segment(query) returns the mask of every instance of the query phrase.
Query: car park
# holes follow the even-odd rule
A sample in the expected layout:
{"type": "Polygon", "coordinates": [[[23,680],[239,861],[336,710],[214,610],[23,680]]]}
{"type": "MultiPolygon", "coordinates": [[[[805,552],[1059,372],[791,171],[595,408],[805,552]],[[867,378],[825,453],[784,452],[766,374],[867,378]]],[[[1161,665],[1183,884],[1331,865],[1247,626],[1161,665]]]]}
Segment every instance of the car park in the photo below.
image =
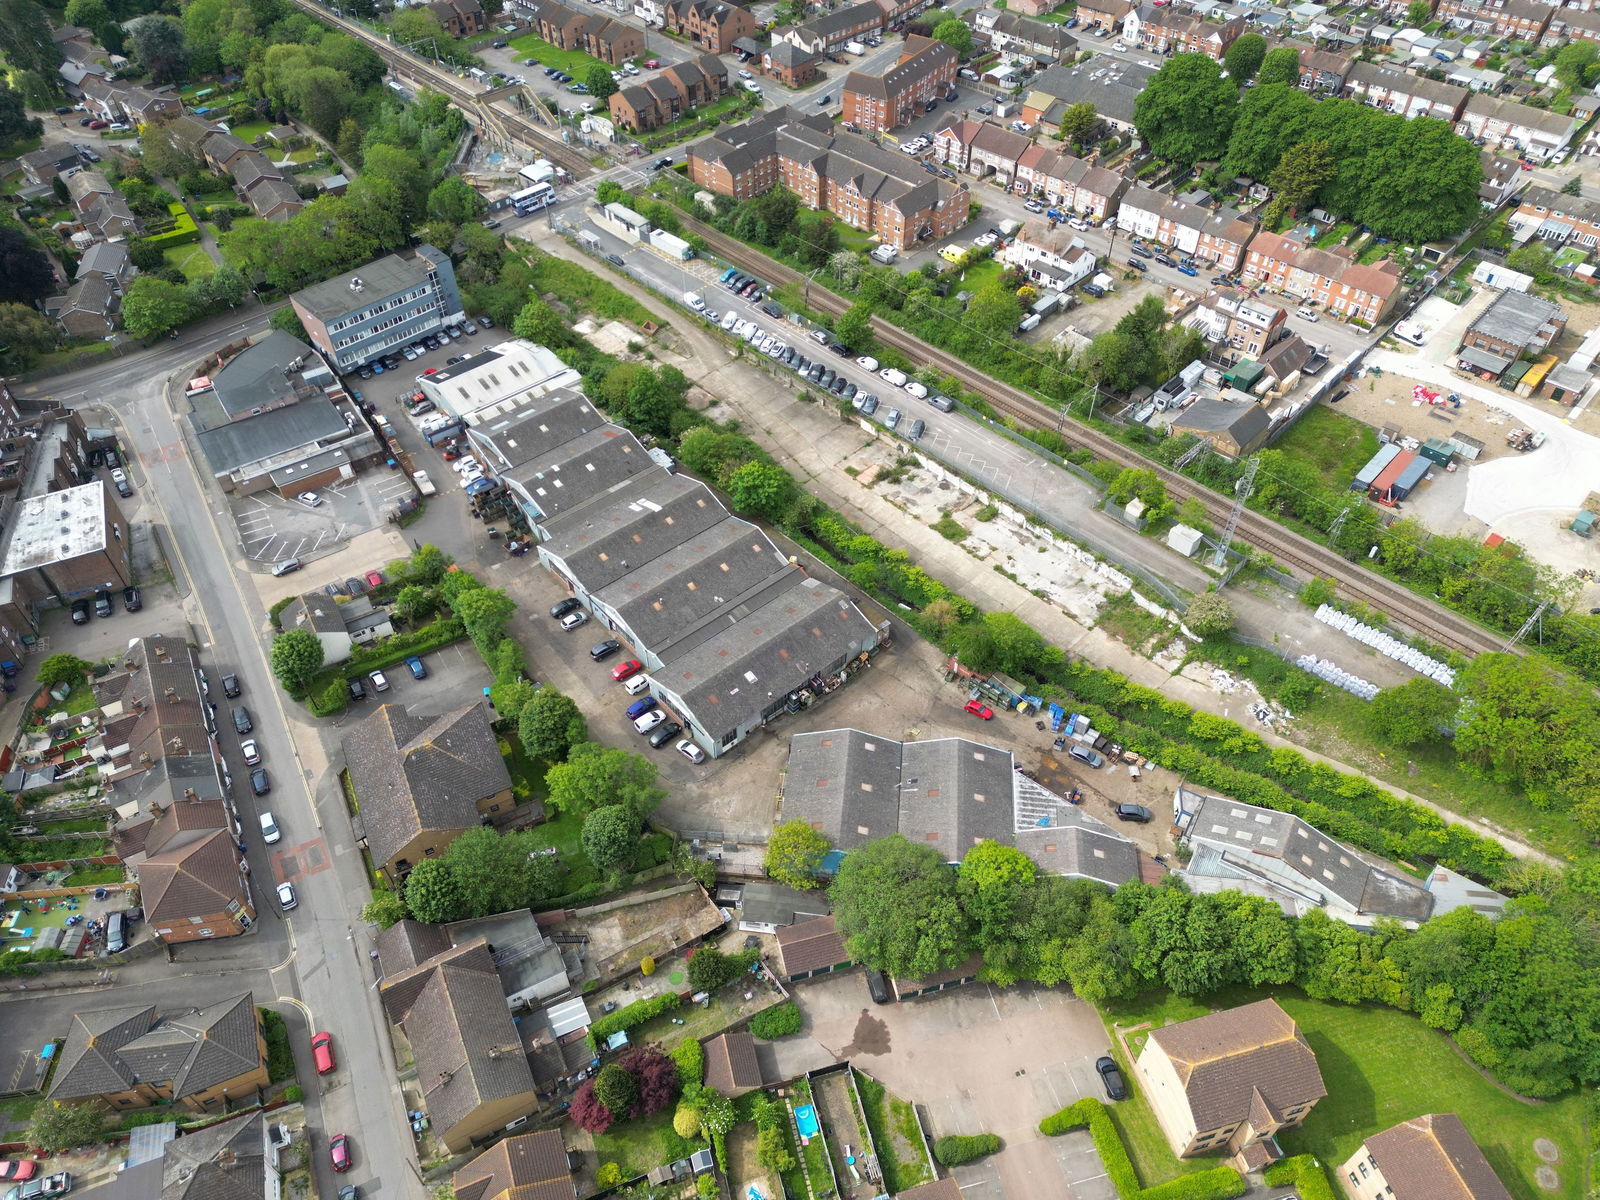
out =
{"type": "Polygon", "coordinates": [[[667,720],[667,713],[658,707],[646,712],[634,719],[633,724],[637,732],[641,734],[648,733],[667,720]]]}
{"type": "Polygon", "coordinates": [[[703,750],[689,739],[683,739],[677,743],[675,749],[692,763],[699,765],[704,762],[706,756],[703,750]]]}
{"type": "Polygon", "coordinates": [[[1119,820],[1140,823],[1149,823],[1153,816],[1151,810],[1141,805],[1128,803],[1120,803],[1115,806],[1115,814],[1119,820]]]}
{"type": "Polygon", "coordinates": [[[660,749],[683,731],[680,723],[669,720],[655,728],[649,735],[648,739],[650,746],[654,749],[660,749]]]}
{"type": "Polygon", "coordinates": [[[272,791],[268,771],[263,767],[256,767],[251,772],[250,778],[253,795],[260,796],[268,794],[272,791]]]}
{"type": "Polygon", "coordinates": [[[428,672],[420,656],[412,655],[405,660],[405,664],[414,679],[419,680],[427,678],[428,672]]]}
{"type": "Polygon", "coordinates": [[[588,622],[588,614],[580,610],[569,613],[560,619],[560,626],[563,631],[573,631],[588,622]]]}
{"type": "Polygon", "coordinates": [[[971,699],[964,704],[964,712],[977,716],[983,720],[993,720],[994,713],[991,707],[976,699],[971,699]]]}
{"type": "Polygon", "coordinates": [[[271,811],[266,809],[259,814],[258,820],[263,839],[266,844],[275,844],[281,840],[282,834],[271,811]]]}
{"type": "Polygon", "coordinates": [[[332,1038],[331,1033],[325,1032],[316,1033],[311,1042],[314,1065],[317,1073],[325,1075],[334,1071],[337,1065],[332,1047],[332,1038]]]}
{"type": "Polygon", "coordinates": [[[1129,1094],[1126,1084],[1114,1059],[1109,1056],[1102,1056],[1095,1062],[1095,1068],[1102,1080],[1108,1098],[1113,1101],[1121,1101],[1127,1099],[1129,1094]]]}
{"type": "Polygon", "coordinates": [[[389,690],[389,684],[385,676],[381,670],[374,670],[370,672],[368,677],[372,684],[375,691],[380,693],[389,690]]]}
{"type": "Polygon", "coordinates": [[[260,765],[261,757],[257,741],[253,739],[246,739],[241,744],[241,753],[246,764],[250,766],[260,765]]]}
{"type": "Polygon", "coordinates": [[[1097,769],[1104,765],[1104,758],[1096,752],[1081,745],[1074,745],[1069,748],[1068,752],[1071,757],[1093,768],[1097,769]]]}

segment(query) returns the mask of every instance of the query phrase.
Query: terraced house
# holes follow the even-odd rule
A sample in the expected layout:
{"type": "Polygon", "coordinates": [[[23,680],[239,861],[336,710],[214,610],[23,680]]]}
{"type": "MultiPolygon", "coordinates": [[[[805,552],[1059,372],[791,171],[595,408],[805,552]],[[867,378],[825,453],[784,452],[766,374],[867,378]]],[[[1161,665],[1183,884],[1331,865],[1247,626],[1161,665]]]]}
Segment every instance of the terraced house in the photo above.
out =
{"type": "Polygon", "coordinates": [[[1013,189],[1022,194],[1038,194],[1053,206],[1101,219],[1115,212],[1128,185],[1127,180],[1118,173],[1035,143],[1024,150],[1017,162],[1013,189]]]}
{"type": "Polygon", "coordinates": [[[1520,244],[1534,237],[1557,246],[1572,243],[1592,250],[1600,241],[1600,203],[1586,198],[1569,196],[1547,188],[1530,188],[1523,196],[1517,209],[1508,220],[1515,230],[1514,240],[1520,244]]]}
{"type": "Polygon", "coordinates": [[[541,39],[561,49],[582,51],[614,67],[643,54],[644,44],[642,32],[635,27],[601,15],[582,12],[568,7],[557,0],[536,0],[530,7],[533,21],[541,39]]]}
{"type": "Polygon", "coordinates": [[[1350,95],[1386,111],[1407,117],[1432,116],[1453,123],[1459,119],[1470,95],[1467,89],[1370,62],[1356,62],[1350,69],[1346,83],[1350,95]]]}
{"type": "Polygon", "coordinates": [[[1582,122],[1574,117],[1496,97],[1474,93],[1467,102],[1456,127],[1459,134],[1470,139],[1482,139],[1488,146],[1513,151],[1525,158],[1541,161],[1554,156],[1567,147],[1582,122]]]}
{"type": "Polygon", "coordinates": [[[1386,314],[1398,295],[1401,279],[1399,266],[1389,259],[1373,265],[1359,265],[1343,246],[1336,251],[1319,249],[1283,235],[1260,231],[1250,240],[1242,271],[1244,279],[1259,282],[1307,302],[1323,304],[1329,312],[1344,319],[1374,323],[1386,314]]]}
{"type": "Polygon", "coordinates": [[[726,65],[714,55],[705,55],[692,62],[676,64],[636,85],[623,88],[609,97],[610,116],[618,124],[635,132],[646,132],[670,123],[701,105],[710,103],[728,92],[729,80],[726,65]]]}
{"type": "Polygon", "coordinates": [[[923,112],[930,100],[942,99],[953,89],[958,59],[955,51],[945,44],[925,37],[909,37],[897,64],[879,76],[855,71],[847,76],[842,92],[843,118],[866,132],[882,133],[907,123],[923,112]]]}
{"type": "Polygon", "coordinates": [[[1190,255],[1210,260],[1226,272],[1234,270],[1255,233],[1255,223],[1229,207],[1213,208],[1180,200],[1141,186],[1132,186],[1123,194],[1117,212],[1117,225],[1119,229],[1190,255]]]}
{"type": "Polygon", "coordinates": [[[967,219],[968,195],[965,185],[926,174],[919,166],[858,136],[836,132],[826,115],[805,116],[790,108],[770,110],[692,146],[687,156],[691,180],[717,193],[742,198],[760,194],[779,182],[797,194],[804,205],[829,212],[855,227],[874,231],[882,241],[901,249],[949,235],[967,219]]]}
{"type": "Polygon", "coordinates": [[[754,37],[758,28],[755,18],[747,9],[719,0],[674,0],[664,8],[665,29],[669,32],[685,38],[714,55],[731,53],[735,40],[754,37]]]}
{"type": "Polygon", "coordinates": [[[1243,17],[1234,17],[1222,22],[1211,22],[1191,13],[1183,12],[1172,6],[1161,7],[1142,5],[1123,18],[1122,28],[1124,39],[1131,45],[1137,44],[1141,49],[1163,54],[1190,52],[1203,54],[1220,62],[1229,47],[1247,29],[1243,17]]]}

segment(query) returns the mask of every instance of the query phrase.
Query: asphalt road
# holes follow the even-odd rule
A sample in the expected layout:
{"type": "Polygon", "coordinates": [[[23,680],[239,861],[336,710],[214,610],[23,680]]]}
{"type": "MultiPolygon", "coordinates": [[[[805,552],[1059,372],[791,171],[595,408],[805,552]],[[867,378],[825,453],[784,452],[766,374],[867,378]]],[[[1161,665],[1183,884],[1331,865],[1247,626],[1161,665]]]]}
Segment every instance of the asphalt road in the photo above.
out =
{"type": "MultiPolygon", "coordinates": [[[[210,679],[237,670],[254,723],[254,734],[274,783],[269,797],[252,797],[231,722],[223,712],[221,737],[236,780],[235,792],[252,866],[260,928],[252,936],[181,949],[177,965],[158,964],[175,976],[212,966],[263,972],[252,977],[259,1002],[282,1001],[303,1013],[305,1028],[297,1031],[297,1062],[317,1123],[313,1149],[321,1195],[332,1196],[343,1183],[358,1183],[366,1193],[421,1196],[424,1192],[400,1098],[385,1024],[377,1005],[369,933],[357,915],[368,894],[365,872],[329,756],[336,731],[319,729],[297,710],[290,713],[268,667],[269,630],[237,547],[225,499],[194,468],[167,402],[167,381],[183,382],[203,353],[232,338],[266,329],[267,311],[257,305],[246,315],[190,327],[182,338],[22,391],[53,396],[99,425],[109,409],[119,424],[153,521],[165,527],[167,546],[210,679]],[[311,1031],[333,1032],[340,1069],[325,1079],[314,1075],[306,1042],[311,1031]],[[327,1160],[327,1137],[339,1131],[352,1133],[355,1165],[350,1173],[335,1177],[327,1160]],[[283,830],[283,841],[269,848],[261,843],[257,815],[270,806],[283,830]],[[294,881],[300,903],[292,915],[279,913],[274,887],[283,878],[294,881]]],[[[109,1007],[117,988],[97,995],[109,1007]]]]}

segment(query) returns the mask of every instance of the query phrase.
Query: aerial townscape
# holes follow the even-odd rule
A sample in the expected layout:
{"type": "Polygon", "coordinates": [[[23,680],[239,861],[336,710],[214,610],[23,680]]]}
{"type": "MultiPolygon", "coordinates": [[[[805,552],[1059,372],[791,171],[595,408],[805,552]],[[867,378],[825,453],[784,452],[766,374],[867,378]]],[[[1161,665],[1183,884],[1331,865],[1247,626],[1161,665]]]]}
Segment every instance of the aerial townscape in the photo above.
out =
{"type": "Polygon", "coordinates": [[[0,0],[0,1200],[1452,1200],[1590,1200],[1600,1192],[1600,0],[0,0]]]}

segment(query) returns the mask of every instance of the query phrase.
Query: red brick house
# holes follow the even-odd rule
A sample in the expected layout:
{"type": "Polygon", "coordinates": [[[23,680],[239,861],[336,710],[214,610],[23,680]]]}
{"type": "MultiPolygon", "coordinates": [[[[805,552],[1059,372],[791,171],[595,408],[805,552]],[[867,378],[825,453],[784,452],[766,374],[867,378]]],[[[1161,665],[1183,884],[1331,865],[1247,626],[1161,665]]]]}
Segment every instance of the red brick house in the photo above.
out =
{"type": "Polygon", "coordinates": [[[484,31],[489,23],[479,0],[432,0],[428,7],[448,33],[454,38],[465,38],[484,31]]]}
{"type": "Polygon", "coordinates": [[[706,55],[694,62],[678,64],[639,84],[620,89],[608,99],[612,121],[634,132],[647,132],[668,124],[702,105],[712,102],[728,91],[727,67],[716,56],[706,55]]]}
{"type": "Polygon", "coordinates": [[[759,60],[758,69],[762,74],[776,79],[790,87],[802,87],[817,77],[820,55],[786,41],[777,41],[764,50],[759,60]]]}
{"type": "Polygon", "coordinates": [[[1247,280],[1259,282],[1306,302],[1321,303],[1332,315],[1374,324],[1387,312],[1399,294],[1401,270],[1391,259],[1364,267],[1345,253],[1318,249],[1279,234],[1261,231],[1252,238],[1245,254],[1242,275],[1247,280]]]}
{"type": "Polygon", "coordinates": [[[735,40],[754,37],[758,27],[755,18],[748,10],[720,0],[674,0],[665,9],[665,27],[668,32],[684,37],[715,55],[731,53],[735,40]]]}
{"type": "Polygon", "coordinates": [[[906,123],[924,111],[928,100],[943,99],[953,89],[958,60],[956,53],[946,44],[922,37],[908,38],[897,64],[879,76],[853,71],[847,77],[842,89],[842,114],[845,121],[853,123],[864,132],[882,133],[906,123]]]}

